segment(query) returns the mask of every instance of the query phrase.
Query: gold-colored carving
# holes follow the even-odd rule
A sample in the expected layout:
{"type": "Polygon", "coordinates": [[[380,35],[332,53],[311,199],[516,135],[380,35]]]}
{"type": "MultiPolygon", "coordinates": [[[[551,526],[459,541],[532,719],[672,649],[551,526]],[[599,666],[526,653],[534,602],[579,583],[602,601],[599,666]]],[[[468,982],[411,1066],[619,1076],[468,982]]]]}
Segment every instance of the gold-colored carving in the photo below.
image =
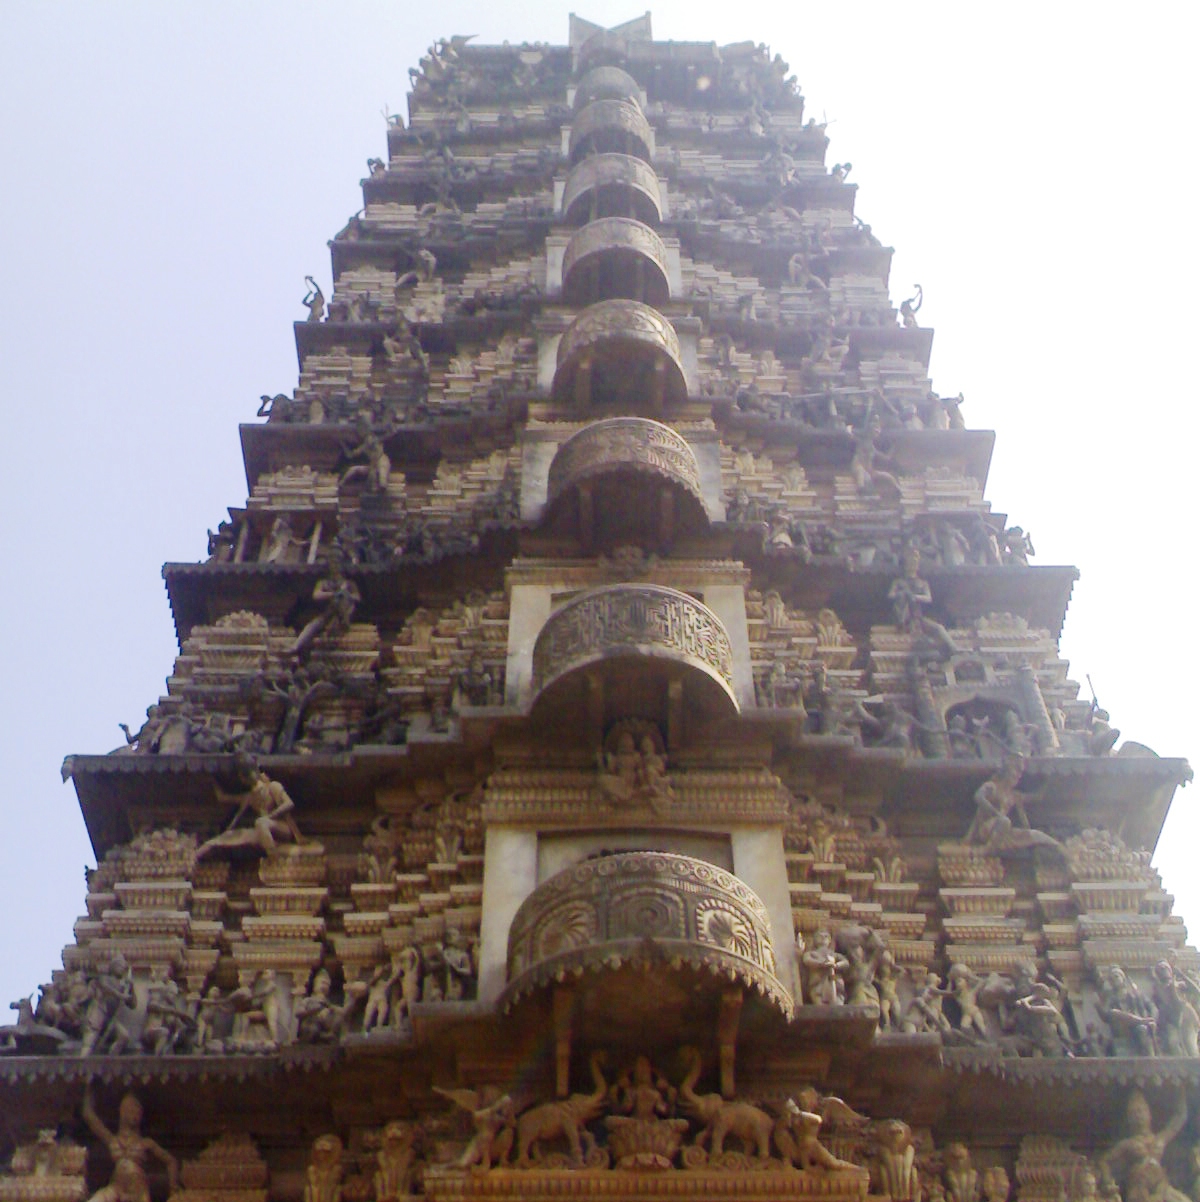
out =
{"type": "Polygon", "coordinates": [[[685,439],[670,427],[652,420],[633,417],[619,417],[595,422],[576,433],[560,447],[550,467],[548,479],[548,500],[552,502],[570,488],[578,487],[593,478],[607,473],[630,469],[663,478],[684,489],[703,504],[698,463],[695,454],[685,439]]]}
{"type": "Polygon", "coordinates": [[[0,1172],[0,1202],[81,1202],[86,1195],[86,1149],[66,1139],[59,1140],[53,1127],[39,1130],[33,1142],[16,1146],[7,1173],[0,1172]]]}
{"type": "Polygon", "coordinates": [[[603,1167],[600,1161],[606,1161],[586,1125],[600,1115],[604,1108],[607,1096],[607,1084],[601,1072],[604,1054],[596,1051],[591,1057],[590,1066],[594,1087],[591,1093],[576,1093],[564,1099],[540,1103],[522,1113],[517,1120],[517,1167],[529,1167],[532,1153],[534,1162],[541,1159],[541,1142],[561,1138],[567,1141],[571,1163],[577,1166],[586,1163],[593,1167],[603,1167]]]}
{"type": "Polygon", "coordinates": [[[736,979],[758,991],[790,1017],[792,997],[777,978],[767,909],[754,893],[733,875],[705,862],[680,855],[638,851],[582,862],[551,877],[528,897],[514,917],[508,940],[508,985],[502,997],[503,1006],[570,973],[640,962],[650,955],[736,979]]]}
{"type": "Polygon", "coordinates": [[[732,645],[721,621],[711,610],[685,593],[659,586],[643,585],[620,585],[590,590],[570,601],[549,618],[538,635],[533,652],[533,683],[538,692],[570,670],[612,655],[659,656],[680,661],[700,669],[720,684],[734,703],[732,645]]]}
{"type": "Polygon", "coordinates": [[[94,1194],[89,1202],[149,1202],[150,1190],[146,1169],[150,1158],[158,1160],[166,1167],[172,1194],[177,1189],[178,1161],[155,1141],[141,1133],[143,1109],[135,1095],[126,1094],[119,1103],[117,1128],[115,1132],[108,1129],[96,1113],[89,1085],[85,1091],[81,1112],[85,1124],[106,1147],[113,1162],[113,1169],[109,1184],[94,1194]]]}

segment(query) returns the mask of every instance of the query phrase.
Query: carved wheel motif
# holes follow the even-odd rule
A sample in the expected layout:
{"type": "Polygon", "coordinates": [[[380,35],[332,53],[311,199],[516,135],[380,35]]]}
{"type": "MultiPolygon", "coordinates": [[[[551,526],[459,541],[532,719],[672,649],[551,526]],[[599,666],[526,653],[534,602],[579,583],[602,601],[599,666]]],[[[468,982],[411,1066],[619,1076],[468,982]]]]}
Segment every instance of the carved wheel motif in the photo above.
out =
{"type": "Polygon", "coordinates": [[[734,704],[732,647],[727,633],[719,618],[708,608],[685,593],[657,585],[619,585],[589,590],[562,607],[547,620],[536,640],[533,653],[533,683],[537,692],[570,670],[616,653],[672,659],[697,667],[721,684],[734,704]]]}
{"type": "Polygon", "coordinates": [[[655,852],[631,852],[580,862],[544,882],[521,904],[510,930],[508,948],[509,983],[501,1002],[505,1005],[568,974],[641,963],[647,960],[707,970],[723,980],[738,979],[790,1013],[792,1000],[776,976],[767,909],[755,893],[732,873],[688,856],[655,852]]]}

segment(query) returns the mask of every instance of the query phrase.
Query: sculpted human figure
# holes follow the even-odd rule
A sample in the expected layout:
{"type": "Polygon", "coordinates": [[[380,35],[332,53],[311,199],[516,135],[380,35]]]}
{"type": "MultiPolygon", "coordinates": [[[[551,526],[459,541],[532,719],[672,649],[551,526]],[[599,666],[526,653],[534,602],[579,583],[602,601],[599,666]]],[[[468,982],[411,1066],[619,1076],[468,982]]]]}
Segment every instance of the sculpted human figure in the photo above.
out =
{"type": "Polygon", "coordinates": [[[1199,1055],[1198,1038],[1200,1031],[1200,1017],[1192,999],[1187,996],[1188,991],[1195,997],[1195,987],[1167,961],[1161,959],[1151,970],[1153,1000],[1158,1013],[1158,1036],[1163,1053],[1167,1055],[1195,1057],[1199,1055]]]}
{"type": "Polygon", "coordinates": [[[238,803],[237,811],[222,833],[201,844],[197,851],[197,861],[217,849],[257,848],[264,854],[272,853],[280,841],[299,843],[305,842],[292,816],[295,805],[283,785],[256,768],[251,768],[248,787],[241,793],[231,793],[214,783],[214,787],[218,800],[238,803]],[[252,825],[243,828],[239,824],[248,811],[254,815],[252,825]]]}
{"type": "Polygon", "coordinates": [[[90,1082],[85,1088],[81,1111],[81,1117],[97,1139],[104,1143],[115,1165],[109,1184],[92,1195],[90,1202],[150,1202],[151,1195],[146,1172],[147,1163],[152,1156],[167,1168],[170,1194],[176,1193],[178,1180],[178,1164],[175,1158],[152,1139],[140,1133],[144,1110],[135,1095],[126,1094],[119,1103],[117,1128],[115,1132],[109,1130],[95,1112],[90,1082]]]}
{"type": "Polygon", "coordinates": [[[343,456],[348,460],[363,459],[365,463],[354,464],[342,472],[339,482],[339,487],[354,480],[365,478],[369,491],[386,492],[390,481],[391,460],[384,447],[384,440],[391,431],[385,431],[382,438],[371,427],[367,420],[362,419],[355,425],[359,442],[353,446],[342,445],[343,456]]]}
{"type": "Polygon", "coordinates": [[[135,1007],[136,999],[132,977],[124,956],[118,951],[105,966],[88,979],[89,999],[84,1013],[80,1055],[85,1056],[101,1051],[118,1054],[133,1046],[135,1041],[122,1022],[122,1015],[135,1007]]]}
{"type": "Polygon", "coordinates": [[[953,1028],[943,1009],[943,1000],[951,992],[941,988],[937,973],[929,972],[925,976],[923,985],[916,991],[906,1010],[901,1029],[908,1033],[929,1032],[949,1033],[953,1028]]]}
{"type": "Polygon", "coordinates": [[[1097,971],[1100,993],[1096,1010],[1112,1031],[1116,1054],[1153,1056],[1158,1054],[1157,1014],[1153,1004],[1119,966],[1110,965],[1097,971]]]}
{"type": "Polygon", "coordinates": [[[804,994],[809,1004],[824,1005],[842,1005],[844,1000],[843,987],[839,976],[849,965],[849,960],[834,949],[832,933],[824,928],[815,932],[811,945],[802,953],[801,962],[804,972],[804,994]]]}
{"type": "Polygon", "coordinates": [[[1126,1186],[1137,1169],[1148,1163],[1162,1168],[1162,1159],[1166,1148],[1182,1130],[1187,1120],[1187,1106],[1183,1090],[1179,1091],[1171,1116],[1158,1132],[1154,1131],[1151,1111],[1143,1094],[1135,1089],[1129,1096],[1126,1107],[1126,1122],[1129,1133],[1099,1158],[1101,1170],[1122,1186],[1126,1186]]]}
{"type": "Polygon", "coordinates": [[[918,328],[916,317],[923,303],[923,288],[919,285],[914,285],[915,291],[914,296],[903,301],[900,306],[900,314],[903,327],[907,329],[913,329],[918,328]]]}
{"type": "Polygon", "coordinates": [[[920,575],[920,550],[913,544],[909,544],[904,553],[903,564],[903,575],[895,579],[889,588],[888,597],[892,604],[896,625],[914,635],[923,636],[928,639],[939,656],[944,658],[957,653],[958,647],[943,625],[926,616],[925,609],[932,604],[932,594],[929,584],[920,575]]]}
{"type": "Polygon", "coordinates": [[[783,1113],[774,1126],[773,1135],[775,1145],[785,1163],[806,1172],[837,1170],[856,1170],[858,1166],[838,1158],[821,1144],[818,1137],[822,1122],[822,1115],[803,1109],[793,1098],[785,1100],[783,1113]]]}
{"type": "Polygon", "coordinates": [[[309,286],[309,290],[304,297],[302,302],[308,309],[308,315],[306,321],[310,323],[320,322],[324,316],[325,308],[325,299],[321,289],[312,276],[306,276],[305,281],[309,286]]]}
{"type": "Polygon", "coordinates": [[[1040,800],[1041,794],[1022,794],[1017,787],[1024,770],[1024,758],[1009,755],[994,776],[979,786],[974,795],[976,814],[964,838],[965,843],[982,846],[1001,855],[1034,847],[1049,847],[1065,855],[1062,845],[1050,835],[1031,827],[1024,807],[1026,802],[1040,800]]]}
{"type": "Polygon", "coordinates": [[[354,612],[361,600],[361,593],[355,583],[344,575],[340,563],[332,561],[328,575],[318,582],[314,588],[312,600],[322,607],[320,612],[304,626],[290,650],[291,656],[297,661],[302,660],[317,638],[325,634],[335,637],[348,630],[354,612]]]}
{"type": "Polygon", "coordinates": [[[951,995],[959,1006],[960,1015],[958,1030],[964,1035],[973,1034],[986,1041],[990,1033],[985,1015],[979,1003],[979,993],[985,982],[964,964],[954,963],[947,974],[947,983],[951,995]]]}
{"type": "Polygon", "coordinates": [[[449,1001],[463,1000],[473,996],[475,989],[474,971],[469,951],[465,944],[465,939],[461,931],[455,927],[447,927],[442,948],[442,955],[446,973],[445,998],[449,1001]]]}

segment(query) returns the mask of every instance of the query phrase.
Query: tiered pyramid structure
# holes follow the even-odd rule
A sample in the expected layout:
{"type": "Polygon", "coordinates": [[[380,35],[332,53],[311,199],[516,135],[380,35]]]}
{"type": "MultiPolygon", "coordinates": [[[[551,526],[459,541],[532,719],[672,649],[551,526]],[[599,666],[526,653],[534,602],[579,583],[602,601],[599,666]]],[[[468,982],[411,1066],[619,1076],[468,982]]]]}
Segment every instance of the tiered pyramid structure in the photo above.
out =
{"type": "Polygon", "coordinates": [[[163,569],[181,648],[164,695],[119,751],[67,759],[98,861],[63,966],[0,1034],[0,1202],[284,1202],[665,1197],[982,1202],[1182,1202],[1200,1187],[1200,963],[1149,859],[1185,764],[1126,741],[1070,678],[1056,645],[1076,572],[1030,564],[1030,537],[983,499],[993,434],[966,428],[957,400],[932,390],[920,291],[892,304],[889,249],[855,214],[856,188],[781,62],[756,45],[653,41],[648,17],[608,31],[572,16],[568,46],[438,42],[413,72],[408,124],[390,125],[386,159],[370,160],[362,210],[332,241],[333,295],[309,281],[295,392],[268,397],[241,434],[250,495],[211,536],[208,561],[163,569]]]}

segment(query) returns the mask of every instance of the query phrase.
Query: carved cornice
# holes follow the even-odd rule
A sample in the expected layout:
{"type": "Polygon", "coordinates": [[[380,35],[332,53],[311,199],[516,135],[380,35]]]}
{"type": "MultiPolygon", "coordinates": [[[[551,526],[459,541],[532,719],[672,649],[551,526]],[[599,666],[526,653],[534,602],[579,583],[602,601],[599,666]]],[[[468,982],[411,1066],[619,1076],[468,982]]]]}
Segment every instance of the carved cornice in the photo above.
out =
{"type": "Polygon", "coordinates": [[[619,581],[633,583],[658,585],[680,589],[698,589],[718,585],[748,585],[751,573],[740,561],[730,560],[671,559],[662,561],[649,556],[639,564],[627,565],[616,560],[579,559],[547,561],[543,559],[515,558],[506,572],[507,585],[553,585],[557,587],[586,588],[619,581]]]}
{"type": "Polygon", "coordinates": [[[510,929],[508,945],[508,983],[500,1004],[509,1007],[520,997],[571,974],[617,967],[627,963],[660,963],[705,970],[725,979],[736,979],[766,997],[790,1018],[793,1006],[790,994],[777,978],[767,909],[755,893],[736,876],[711,864],[682,855],[653,852],[633,852],[580,862],[545,881],[521,904],[510,929]]]}
{"type": "Polygon", "coordinates": [[[653,140],[651,128],[639,105],[626,100],[616,99],[600,99],[592,102],[578,112],[573,123],[569,143],[569,157],[573,164],[590,151],[628,150],[638,146],[648,160],[653,140]]]}
{"type": "Polygon", "coordinates": [[[539,633],[533,651],[533,687],[538,692],[568,672],[612,656],[646,657],[673,660],[700,670],[721,685],[732,703],[737,706],[733,683],[733,655],[729,636],[717,615],[687,594],[658,585],[615,585],[592,590],[577,597],[552,614],[539,633]]]}
{"type": "Polygon", "coordinates": [[[659,827],[728,826],[735,823],[782,824],[788,819],[787,799],[777,778],[764,768],[676,772],[669,773],[673,796],[669,803],[652,806],[646,802],[598,807],[595,770],[532,768],[508,768],[497,770],[488,781],[483,812],[484,823],[509,826],[534,826],[541,830],[565,827],[574,828],[585,822],[589,828],[629,828],[630,824],[644,823],[659,827]]]}
{"type": "Polygon", "coordinates": [[[561,208],[569,221],[587,220],[591,195],[601,190],[617,189],[626,194],[626,203],[632,200],[639,218],[649,223],[661,221],[662,207],[658,176],[650,165],[636,156],[610,152],[583,158],[567,176],[561,208]]]}
{"type": "Polygon", "coordinates": [[[552,1169],[533,1171],[499,1168],[486,1173],[455,1169],[427,1170],[424,1176],[425,1194],[434,1202],[470,1202],[474,1199],[514,1198],[526,1202],[575,1197],[612,1197],[626,1202],[681,1197],[704,1199],[819,1199],[823,1202],[857,1202],[867,1196],[867,1173],[797,1171],[777,1168],[764,1170],[747,1162],[745,1170],[689,1169],[666,1173],[625,1170],[552,1169]]]}
{"type": "Polygon", "coordinates": [[[699,468],[695,454],[685,439],[670,427],[650,419],[623,417],[599,421],[576,433],[561,446],[550,466],[548,481],[548,500],[551,504],[564,493],[597,477],[623,470],[631,470],[660,478],[681,488],[703,506],[699,468]]]}

